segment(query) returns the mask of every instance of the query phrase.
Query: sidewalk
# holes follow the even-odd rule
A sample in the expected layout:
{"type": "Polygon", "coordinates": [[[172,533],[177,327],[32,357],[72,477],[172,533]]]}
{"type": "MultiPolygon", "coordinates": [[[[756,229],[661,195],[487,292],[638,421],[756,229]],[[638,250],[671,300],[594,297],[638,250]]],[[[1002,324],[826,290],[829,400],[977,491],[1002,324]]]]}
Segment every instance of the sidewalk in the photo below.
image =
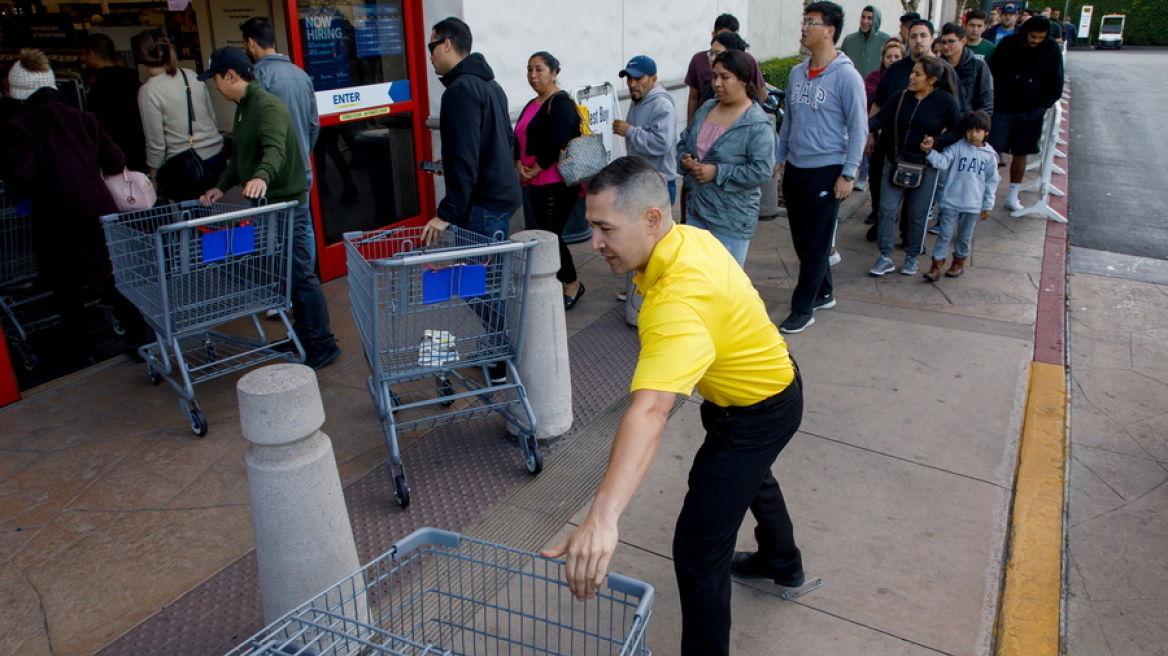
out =
{"type": "MultiPolygon", "coordinates": [[[[876,249],[863,239],[866,194],[846,202],[837,244],[844,261],[834,269],[838,307],[818,313],[816,324],[788,341],[805,374],[807,409],[802,431],[779,459],[778,474],[787,494],[810,576],[824,577],[824,587],[795,602],[781,601],[773,585],[735,585],[736,653],[839,654],[986,654],[989,649],[1001,573],[1005,530],[1033,331],[1045,223],[1036,219],[1012,219],[1002,212],[980,225],[967,276],[928,285],[918,276],[867,276],[876,249]]],[[[201,441],[190,435],[170,387],[150,387],[141,366],[117,360],[0,411],[0,652],[27,654],[214,653],[260,614],[243,579],[252,539],[232,376],[197,389],[213,432],[201,441]],[[210,614],[245,616],[232,631],[210,639],[210,614]],[[216,602],[198,622],[185,615],[196,592],[216,602]]],[[[421,521],[531,549],[554,542],[579,517],[604,463],[613,423],[622,409],[636,340],[612,298],[623,283],[583,244],[572,247],[589,292],[569,315],[578,419],[572,437],[546,450],[547,470],[537,478],[524,476],[517,451],[500,439],[486,439],[483,449],[500,462],[451,506],[443,495],[458,476],[447,471],[414,481],[419,499],[403,514],[378,485],[386,450],[364,382],[367,372],[349,314],[344,280],[326,286],[335,327],[346,350],[342,360],[320,374],[330,434],[353,513],[366,560],[421,521]],[[591,360],[575,356],[580,349],[596,351],[591,360]]],[[[660,454],[622,524],[624,541],[612,569],[652,582],[659,589],[649,642],[656,655],[675,654],[679,624],[669,546],[689,462],[702,436],[695,402],[684,402],[671,419],[660,454]]],[[[761,224],[746,266],[777,321],[783,320],[797,267],[785,219],[761,224]]],[[[419,469],[434,461],[480,457],[441,445],[434,435],[406,447],[405,458],[419,469]]],[[[749,547],[749,519],[740,545],[749,547]]],[[[483,443],[482,426],[468,434],[483,443]]]]}

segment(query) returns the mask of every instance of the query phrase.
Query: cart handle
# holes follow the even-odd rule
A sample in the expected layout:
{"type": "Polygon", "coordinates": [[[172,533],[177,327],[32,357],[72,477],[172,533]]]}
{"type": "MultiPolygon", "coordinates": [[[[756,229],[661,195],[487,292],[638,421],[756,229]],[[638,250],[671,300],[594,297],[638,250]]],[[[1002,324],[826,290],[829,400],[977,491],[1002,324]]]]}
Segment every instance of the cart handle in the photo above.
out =
{"type": "Polygon", "coordinates": [[[259,206],[242,210],[213,215],[199,219],[193,219],[174,223],[159,227],[157,232],[169,232],[218,223],[225,221],[232,221],[242,219],[263,213],[292,208],[300,204],[295,201],[290,201],[279,203],[259,206]]]}
{"type": "Polygon", "coordinates": [[[378,258],[371,263],[378,266],[408,266],[416,264],[426,264],[439,261],[496,255],[534,248],[538,241],[529,242],[505,242],[476,247],[452,249],[432,252],[426,251],[412,251],[404,255],[400,255],[390,258],[378,258]]]}

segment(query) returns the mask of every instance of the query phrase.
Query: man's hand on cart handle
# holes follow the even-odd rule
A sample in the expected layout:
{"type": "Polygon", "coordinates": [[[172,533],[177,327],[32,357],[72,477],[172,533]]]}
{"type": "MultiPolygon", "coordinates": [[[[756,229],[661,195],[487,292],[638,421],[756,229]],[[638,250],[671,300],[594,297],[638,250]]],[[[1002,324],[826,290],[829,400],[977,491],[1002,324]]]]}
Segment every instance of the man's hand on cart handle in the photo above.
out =
{"type": "Polygon", "coordinates": [[[208,190],[199,198],[199,202],[206,207],[210,207],[215,202],[222,198],[225,193],[217,188],[213,188],[208,190]]]}
{"type": "Polygon", "coordinates": [[[587,519],[564,542],[552,549],[541,552],[542,556],[549,558],[565,557],[565,575],[571,592],[578,600],[593,599],[597,592],[605,582],[609,563],[618,543],[618,532],[616,520],[595,518],[594,513],[590,512],[587,519]]]}
{"type": "Polygon", "coordinates": [[[264,197],[268,188],[268,183],[264,180],[258,177],[250,180],[243,186],[243,195],[250,199],[258,199],[264,197]]]}
{"type": "Polygon", "coordinates": [[[437,217],[432,217],[423,229],[423,242],[427,245],[440,238],[450,223],[437,217]]]}

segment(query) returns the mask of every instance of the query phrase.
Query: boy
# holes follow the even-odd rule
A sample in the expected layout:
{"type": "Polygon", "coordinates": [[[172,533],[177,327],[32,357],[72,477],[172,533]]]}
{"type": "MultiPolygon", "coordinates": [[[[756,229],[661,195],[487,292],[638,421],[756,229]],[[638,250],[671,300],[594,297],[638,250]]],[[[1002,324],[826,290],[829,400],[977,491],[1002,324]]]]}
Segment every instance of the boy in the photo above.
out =
{"type": "Polygon", "coordinates": [[[948,253],[949,243],[952,238],[955,224],[957,229],[953,262],[945,276],[955,278],[963,274],[965,261],[970,252],[973,232],[980,213],[980,220],[988,219],[994,205],[995,193],[999,180],[996,152],[984,142],[992,125],[990,116],[984,110],[964,114],[961,126],[966,138],[941,152],[932,150],[934,139],[929,135],[922,140],[921,147],[931,165],[938,169],[948,171],[948,177],[940,203],[940,232],[934,246],[932,266],[924,276],[927,281],[934,282],[940,278],[948,253]]]}

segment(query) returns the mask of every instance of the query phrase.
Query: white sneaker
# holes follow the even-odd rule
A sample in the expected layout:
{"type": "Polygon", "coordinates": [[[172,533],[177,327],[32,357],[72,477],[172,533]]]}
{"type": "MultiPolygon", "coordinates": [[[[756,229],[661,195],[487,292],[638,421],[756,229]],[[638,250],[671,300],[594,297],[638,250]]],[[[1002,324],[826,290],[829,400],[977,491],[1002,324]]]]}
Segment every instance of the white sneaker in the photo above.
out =
{"type": "Polygon", "coordinates": [[[842,258],[839,252],[833,249],[829,256],[829,266],[834,266],[838,264],[842,259],[842,258]]]}
{"type": "Polygon", "coordinates": [[[617,301],[621,302],[625,302],[627,299],[627,294],[624,292],[620,292],[615,295],[617,301]]]}
{"type": "Polygon", "coordinates": [[[856,181],[853,186],[853,190],[863,192],[861,191],[866,191],[867,186],[865,181],[856,181]]]}
{"type": "Polygon", "coordinates": [[[1006,209],[1012,212],[1022,210],[1024,207],[1019,199],[1008,199],[1005,204],[1006,209]]]}

